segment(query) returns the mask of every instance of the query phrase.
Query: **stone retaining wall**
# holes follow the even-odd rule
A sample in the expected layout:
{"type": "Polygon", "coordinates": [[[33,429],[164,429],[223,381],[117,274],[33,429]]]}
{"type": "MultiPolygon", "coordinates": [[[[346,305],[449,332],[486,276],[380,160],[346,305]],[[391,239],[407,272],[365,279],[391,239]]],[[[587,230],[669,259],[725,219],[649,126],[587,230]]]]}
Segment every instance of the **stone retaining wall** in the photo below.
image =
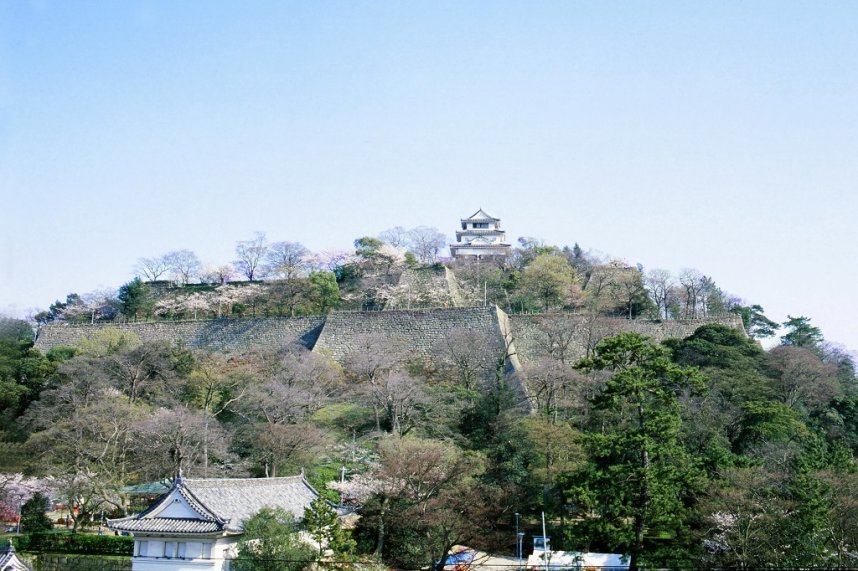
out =
{"type": "Polygon", "coordinates": [[[71,345],[102,330],[115,329],[136,335],[143,341],[165,340],[190,348],[215,350],[233,353],[240,353],[256,347],[280,347],[296,343],[312,349],[325,321],[325,316],[291,317],[282,317],[202,320],[167,322],[152,322],[82,325],[57,324],[42,327],[38,333],[35,346],[43,352],[58,345],[71,345]]]}
{"type": "Polygon", "coordinates": [[[132,558],[107,557],[88,555],[41,554],[17,553],[36,571],[132,571],[132,558]]]}
{"type": "Polygon", "coordinates": [[[632,320],[584,315],[556,313],[535,315],[509,315],[510,327],[513,333],[518,358],[525,364],[551,353],[558,354],[563,351],[565,358],[571,361],[584,357],[602,338],[626,331],[634,331],[650,337],[657,342],[670,338],[683,338],[689,336],[698,328],[707,324],[719,324],[744,331],[741,319],[737,316],[728,316],[690,320],[632,320]]]}
{"type": "Polygon", "coordinates": [[[570,360],[580,358],[603,337],[625,331],[636,331],[660,341],[664,339],[686,337],[703,324],[718,323],[742,330],[742,322],[737,316],[681,321],[630,320],[563,313],[535,315],[508,315],[494,306],[488,307],[362,312],[334,312],[326,316],[288,318],[284,317],[86,325],[50,325],[41,327],[35,346],[43,351],[59,345],[72,345],[84,338],[110,328],[131,332],[144,341],[165,340],[192,348],[238,353],[254,348],[282,347],[294,343],[328,354],[340,362],[356,348],[356,342],[369,335],[384,339],[392,349],[400,349],[429,360],[438,341],[455,331],[465,331],[476,339],[486,337],[498,340],[493,350],[510,346],[515,356],[511,364],[517,368],[519,359],[524,365],[549,352],[563,351],[570,360]]]}
{"type": "Polygon", "coordinates": [[[502,351],[504,346],[495,307],[436,309],[401,311],[359,312],[350,313],[334,312],[329,315],[314,349],[330,355],[337,361],[341,361],[357,348],[361,341],[368,336],[387,340],[391,349],[404,351],[425,359],[430,359],[435,345],[447,335],[458,330],[471,332],[497,340],[495,349],[502,351]]]}

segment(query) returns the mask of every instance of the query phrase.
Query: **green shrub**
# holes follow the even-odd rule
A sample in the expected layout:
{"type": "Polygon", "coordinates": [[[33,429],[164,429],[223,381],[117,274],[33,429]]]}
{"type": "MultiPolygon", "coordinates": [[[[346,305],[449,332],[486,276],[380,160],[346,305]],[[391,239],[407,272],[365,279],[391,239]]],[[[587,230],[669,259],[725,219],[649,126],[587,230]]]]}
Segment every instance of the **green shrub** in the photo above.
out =
{"type": "Polygon", "coordinates": [[[21,507],[21,528],[27,532],[41,532],[53,530],[53,523],[45,513],[49,505],[49,501],[46,496],[37,492],[21,507]]]}
{"type": "Polygon", "coordinates": [[[25,533],[15,539],[16,548],[22,551],[38,553],[54,553],[129,556],[133,555],[133,538],[128,536],[97,535],[70,533],[25,533]]]}

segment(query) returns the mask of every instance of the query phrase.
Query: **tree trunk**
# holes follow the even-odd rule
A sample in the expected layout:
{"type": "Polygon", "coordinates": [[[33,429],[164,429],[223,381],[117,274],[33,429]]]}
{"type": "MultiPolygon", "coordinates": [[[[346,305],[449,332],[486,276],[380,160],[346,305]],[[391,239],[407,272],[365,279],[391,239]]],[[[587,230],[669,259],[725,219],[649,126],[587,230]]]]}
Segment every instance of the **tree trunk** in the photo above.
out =
{"type": "Polygon", "coordinates": [[[376,429],[377,433],[381,431],[380,422],[380,415],[379,408],[377,404],[373,404],[373,409],[375,417],[376,429]]]}
{"type": "Polygon", "coordinates": [[[446,562],[448,558],[448,555],[453,546],[453,543],[448,541],[444,545],[443,550],[437,562],[433,561],[432,566],[434,571],[443,571],[446,565],[446,562]]]}
{"type": "Polygon", "coordinates": [[[385,535],[385,517],[387,509],[389,505],[389,500],[386,496],[383,501],[379,517],[378,534],[378,538],[374,554],[375,556],[380,558],[383,551],[385,535]]]}
{"type": "MultiPolygon", "coordinates": [[[[630,571],[638,571],[638,558],[643,549],[643,542],[645,522],[645,516],[649,501],[648,471],[650,463],[649,458],[648,451],[645,441],[641,450],[641,469],[642,479],[640,484],[638,504],[636,507],[634,517],[634,543],[631,550],[630,571]]],[[[638,410],[639,428],[642,435],[645,435],[645,416],[643,406],[643,400],[638,400],[638,410]]]]}

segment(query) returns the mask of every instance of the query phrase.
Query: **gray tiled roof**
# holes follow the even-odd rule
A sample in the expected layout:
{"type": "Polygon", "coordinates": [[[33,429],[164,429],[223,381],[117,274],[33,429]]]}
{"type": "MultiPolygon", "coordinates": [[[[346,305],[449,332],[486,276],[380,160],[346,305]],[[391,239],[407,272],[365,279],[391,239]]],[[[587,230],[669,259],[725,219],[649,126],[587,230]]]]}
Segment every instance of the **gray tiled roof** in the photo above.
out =
{"type": "Polygon", "coordinates": [[[197,479],[177,478],[169,492],[147,510],[134,516],[110,521],[109,526],[114,529],[134,532],[191,534],[202,533],[235,533],[243,531],[243,522],[264,507],[282,508],[299,518],[303,517],[304,509],[319,495],[302,476],[249,479],[197,479]],[[174,492],[178,492],[198,514],[197,518],[175,518],[159,517],[160,509],[174,492]]]}
{"type": "Polygon", "coordinates": [[[18,558],[10,539],[5,552],[0,553],[0,570],[5,571],[30,571],[31,567],[18,558]]]}
{"type": "Polygon", "coordinates": [[[500,219],[492,217],[481,208],[479,210],[466,219],[462,219],[462,222],[469,221],[467,222],[476,221],[499,221],[500,219]]]}
{"type": "Polygon", "coordinates": [[[279,478],[237,479],[184,479],[186,488],[209,510],[228,522],[230,529],[239,529],[242,522],[266,506],[283,508],[299,519],[303,516],[304,510],[319,495],[302,476],[279,478]]]}
{"type": "Polygon", "coordinates": [[[223,524],[218,522],[181,518],[138,518],[134,516],[110,521],[110,527],[120,531],[139,532],[165,532],[182,534],[209,533],[215,533],[223,531],[223,524]]]}

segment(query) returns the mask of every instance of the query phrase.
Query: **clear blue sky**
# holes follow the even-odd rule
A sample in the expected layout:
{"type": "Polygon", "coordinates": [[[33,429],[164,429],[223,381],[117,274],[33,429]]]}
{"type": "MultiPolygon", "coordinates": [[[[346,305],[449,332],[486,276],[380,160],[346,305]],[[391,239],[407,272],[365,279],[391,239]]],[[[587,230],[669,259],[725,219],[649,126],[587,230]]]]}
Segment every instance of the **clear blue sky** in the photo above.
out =
{"type": "Polygon", "coordinates": [[[512,238],[530,234],[558,244],[575,243],[649,267],[701,269],[725,289],[763,306],[776,319],[808,314],[828,338],[858,350],[855,213],[858,209],[858,2],[515,2],[280,2],[91,2],[36,0],[0,3],[0,311],[20,313],[66,295],[126,282],[137,258],[188,247],[210,262],[231,261],[234,242],[261,229],[273,240],[299,240],[312,249],[345,247],[356,237],[394,226],[431,225],[453,234],[458,219],[481,207],[502,219],[512,238]]]}

